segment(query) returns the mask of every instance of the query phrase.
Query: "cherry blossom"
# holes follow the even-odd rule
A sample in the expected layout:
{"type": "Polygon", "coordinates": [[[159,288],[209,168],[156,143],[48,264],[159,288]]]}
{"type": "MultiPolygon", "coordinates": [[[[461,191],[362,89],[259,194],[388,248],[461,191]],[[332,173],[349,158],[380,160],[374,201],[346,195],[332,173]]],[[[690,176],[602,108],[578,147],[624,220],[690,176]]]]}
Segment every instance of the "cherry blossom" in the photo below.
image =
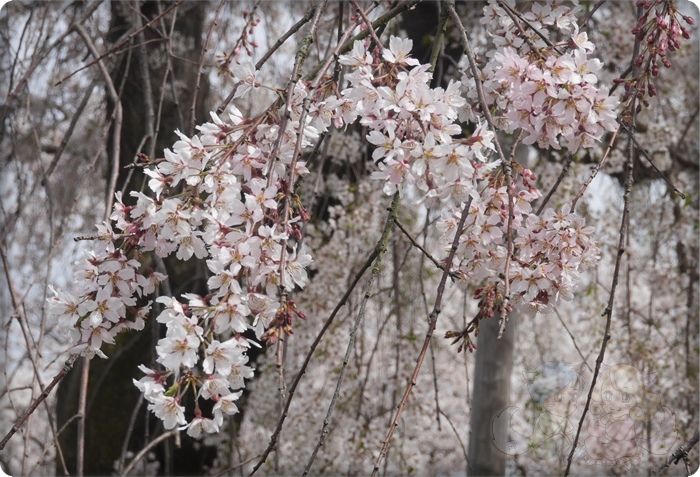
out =
{"type": "MultiPolygon", "coordinates": [[[[146,376],[135,382],[167,429],[186,425],[190,436],[219,432],[225,415],[235,414],[240,391],[255,374],[246,352],[253,342],[242,336],[251,329],[258,340],[274,343],[282,333],[293,334],[295,319],[307,317],[288,296],[307,285],[314,258],[303,241],[302,224],[310,217],[290,180],[310,172],[294,151],[310,151],[322,133],[357,122],[365,127],[376,168],[371,175],[388,195],[398,191],[404,199],[442,208],[438,224],[445,250],[459,231],[459,246],[452,270],[462,283],[471,282],[486,294],[500,293],[508,280],[512,304],[533,311],[547,311],[558,298],[569,298],[583,268],[596,262],[597,249],[590,230],[575,213],[549,209],[540,216],[533,214],[531,204],[542,196],[535,186],[536,177],[526,168],[516,167],[514,183],[506,184],[501,159],[495,156],[495,132],[478,113],[471,78],[450,82],[446,89],[431,87],[432,72],[410,56],[411,41],[392,36],[380,56],[367,50],[368,41],[359,41],[337,61],[347,68],[345,85],[315,89],[300,81],[293,86],[290,104],[272,104],[272,112],[251,120],[232,105],[224,115],[211,114],[211,121],[198,126],[192,138],[182,134],[162,160],[147,162],[149,193],[132,192],[136,204],[127,207],[117,194],[111,223],[98,227],[102,251],[91,252],[76,277],[81,291],[74,296],[58,292],[50,299],[52,314],[79,333],[76,341],[85,354],[103,354],[100,348],[122,330],[141,329],[152,312],[146,296],[156,293],[155,301],[162,309],[155,321],[166,326],[166,334],[156,344],[157,362],[165,371],[140,367],[146,376]],[[165,296],[159,286],[167,277],[144,266],[149,253],[184,261],[194,257],[204,260],[210,273],[206,297],[187,292],[180,297],[165,296]],[[181,401],[189,388],[196,390],[195,416],[188,424],[181,401]],[[471,203],[465,229],[455,230],[465,203],[471,203]],[[204,398],[216,402],[211,415],[203,415],[198,403],[204,398]],[[472,118],[472,131],[464,135],[459,119],[472,118]],[[505,239],[510,233],[517,250],[509,257],[505,239]],[[509,199],[515,216],[508,225],[509,199]],[[511,266],[505,278],[505,263],[510,257],[511,266]]],[[[531,9],[531,21],[567,32],[574,50],[539,58],[523,51],[503,10],[490,3],[489,14],[500,19],[501,29],[494,38],[506,39],[484,69],[487,94],[506,133],[521,127],[526,133],[524,142],[574,150],[591,144],[614,125],[616,100],[595,86],[602,63],[587,55],[594,50],[573,20],[557,22],[557,16],[573,15],[573,10],[544,6],[531,9]]],[[[236,98],[260,87],[253,64],[248,61],[229,64],[238,85],[236,98]]]]}

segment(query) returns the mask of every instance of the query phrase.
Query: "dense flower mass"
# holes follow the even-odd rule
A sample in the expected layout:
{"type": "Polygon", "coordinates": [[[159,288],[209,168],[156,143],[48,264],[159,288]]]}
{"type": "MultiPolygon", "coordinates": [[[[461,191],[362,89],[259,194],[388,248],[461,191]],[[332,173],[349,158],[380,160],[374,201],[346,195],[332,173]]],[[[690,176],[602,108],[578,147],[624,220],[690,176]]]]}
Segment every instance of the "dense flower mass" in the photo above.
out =
{"type": "MultiPolygon", "coordinates": [[[[83,354],[103,356],[102,343],[113,343],[118,332],[144,328],[144,320],[154,311],[146,300],[167,277],[151,269],[149,256],[204,259],[210,273],[208,295],[157,296],[157,322],[165,326],[165,335],[155,347],[162,371],[141,367],[146,376],[135,382],[167,429],[184,426],[192,436],[219,431],[225,415],[237,412],[236,402],[252,373],[246,351],[256,344],[242,335],[252,329],[257,339],[274,342],[281,333],[293,333],[293,319],[305,317],[287,294],[306,285],[312,257],[301,243],[301,223],[309,218],[294,190],[294,179],[309,172],[298,154],[318,143],[320,133],[358,123],[365,128],[376,167],[371,177],[381,182],[387,194],[397,193],[443,209],[438,224],[446,249],[459,232],[459,246],[452,271],[466,283],[501,289],[509,282],[513,305],[543,311],[559,298],[570,298],[581,268],[595,262],[598,253],[589,228],[576,213],[549,209],[542,216],[532,213],[531,203],[541,197],[533,172],[518,166],[513,183],[506,183],[501,158],[495,158],[494,135],[474,104],[461,96],[462,82],[450,82],[446,88],[431,87],[432,72],[410,56],[412,41],[392,37],[379,56],[368,50],[369,41],[359,41],[338,61],[347,68],[345,85],[315,88],[299,81],[293,87],[291,104],[276,103],[258,117],[247,118],[233,106],[223,118],[215,114],[191,137],[184,135],[159,160],[145,159],[151,195],[133,191],[134,205],[126,205],[118,194],[111,221],[98,227],[99,250],[91,253],[75,276],[80,290],[77,296],[57,291],[51,301],[52,313],[70,327],[83,354]],[[180,399],[189,388],[197,394],[194,418],[188,422],[180,399]],[[504,275],[508,249],[503,245],[511,233],[514,247],[508,274],[504,275]],[[202,416],[198,399],[214,400],[212,416],[202,416]],[[456,230],[465,203],[471,203],[464,229],[456,230]],[[470,134],[458,122],[460,116],[472,119],[470,134]],[[514,216],[509,224],[510,197],[514,216]]],[[[573,10],[534,5],[525,17],[542,28],[552,26],[568,34],[563,54],[537,37],[519,38],[507,13],[492,3],[486,11],[502,28],[493,37],[499,48],[483,71],[489,104],[497,110],[498,127],[510,133],[520,127],[526,132],[525,143],[558,148],[561,140],[570,151],[589,145],[614,124],[616,100],[595,85],[600,62],[588,56],[595,48],[575,24],[573,10]],[[521,51],[531,42],[546,53],[521,51]]],[[[252,63],[231,65],[239,84],[239,97],[260,86],[252,63]]],[[[472,79],[466,78],[469,99],[474,98],[472,79]]]]}
{"type": "MultiPolygon", "coordinates": [[[[515,2],[511,1],[501,4],[491,0],[485,9],[482,24],[499,25],[490,31],[495,48],[490,59],[481,71],[484,91],[489,107],[495,107],[495,118],[498,128],[510,133],[521,128],[524,133],[524,145],[537,143],[539,147],[559,149],[562,145],[573,153],[581,147],[592,147],[605,132],[616,129],[616,109],[619,103],[616,97],[609,95],[607,86],[596,87],[598,79],[596,74],[604,66],[599,59],[588,57],[596,48],[584,32],[580,32],[574,16],[579,7],[556,6],[553,2],[533,4],[531,10],[523,15],[522,21],[515,16],[515,2]],[[530,28],[524,29],[525,20],[530,28]]],[[[465,75],[463,79],[470,105],[464,117],[474,121],[479,117],[478,96],[474,79],[465,75]]]]}

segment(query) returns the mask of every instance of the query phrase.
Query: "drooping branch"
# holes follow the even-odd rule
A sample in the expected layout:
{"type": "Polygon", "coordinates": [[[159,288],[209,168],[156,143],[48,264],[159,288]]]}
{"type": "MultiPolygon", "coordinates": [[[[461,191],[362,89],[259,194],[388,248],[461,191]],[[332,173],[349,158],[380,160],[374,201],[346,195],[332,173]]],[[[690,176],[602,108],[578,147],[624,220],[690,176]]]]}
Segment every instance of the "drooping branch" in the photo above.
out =
{"type": "MultiPolygon", "coordinates": [[[[593,393],[605,355],[607,344],[611,337],[610,332],[615,294],[619,278],[627,237],[629,231],[631,194],[634,181],[633,175],[634,165],[634,155],[635,145],[634,141],[630,140],[627,158],[625,165],[625,187],[623,197],[623,210],[619,232],[619,237],[616,257],[608,303],[602,315],[606,319],[604,332],[599,354],[596,360],[596,364],[586,401],[568,457],[564,476],[568,476],[586,415],[589,409],[593,393]]],[[[633,99],[630,103],[631,119],[631,126],[634,130],[636,118],[635,102],[633,99]]],[[[640,43],[638,38],[635,42],[633,57],[638,53],[640,43]]],[[[638,6],[638,17],[643,10],[638,6]]]]}
{"type": "Polygon", "coordinates": [[[339,375],[335,390],[325,418],[319,440],[306,466],[302,475],[307,475],[320,448],[324,443],[329,431],[330,422],[341,388],[359,325],[364,317],[366,304],[370,297],[374,282],[379,275],[382,257],[386,251],[389,238],[395,222],[396,211],[399,200],[399,193],[395,192],[389,209],[389,214],[385,222],[382,234],[376,248],[377,254],[370,277],[367,282],[364,293],[357,316],[351,331],[348,344],[339,375]]]}
{"type": "Polygon", "coordinates": [[[470,198],[463,208],[459,223],[456,229],[454,238],[452,244],[438,288],[434,306],[429,317],[429,325],[423,345],[418,357],[409,383],[400,402],[396,413],[375,463],[372,473],[373,477],[377,475],[382,461],[386,454],[393,435],[403,410],[407,404],[408,398],[414,386],[416,385],[418,376],[436,326],[438,317],[441,311],[441,305],[447,279],[454,257],[455,256],[472,201],[470,196],[470,198]]]}
{"type": "Polygon", "coordinates": [[[276,428],[271,436],[269,444],[261,456],[259,461],[253,469],[250,475],[253,475],[264,463],[271,452],[275,449],[279,435],[286,419],[293,398],[301,378],[305,373],[312,356],[319,344],[322,338],[333,322],[337,314],[347,301],[362,277],[372,264],[378,255],[379,250],[376,246],[355,276],[352,282],[339,302],[331,313],[311,345],[303,363],[288,391],[286,403],[283,409],[276,428]]]}

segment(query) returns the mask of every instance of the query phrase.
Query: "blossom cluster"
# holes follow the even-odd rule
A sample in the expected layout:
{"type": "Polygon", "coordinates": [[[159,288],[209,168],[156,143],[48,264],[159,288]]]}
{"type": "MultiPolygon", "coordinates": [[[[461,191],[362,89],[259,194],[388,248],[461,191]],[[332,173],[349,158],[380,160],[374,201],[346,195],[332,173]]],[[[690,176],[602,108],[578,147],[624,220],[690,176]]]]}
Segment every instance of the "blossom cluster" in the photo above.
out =
{"type": "MultiPolygon", "coordinates": [[[[81,292],[77,297],[57,291],[51,301],[53,314],[73,329],[84,354],[105,356],[100,347],[125,329],[142,329],[152,306],[144,301],[166,277],[147,268],[150,254],[186,261],[194,257],[205,260],[210,273],[206,297],[186,292],[182,297],[159,296],[155,300],[162,309],[155,320],[167,329],[155,348],[162,371],[141,367],[146,376],[135,382],[167,429],[182,426],[192,436],[219,431],[225,415],[237,412],[235,402],[252,373],[246,352],[254,342],[243,335],[252,329],[257,339],[274,342],[281,333],[293,333],[293,319],[306,318],[287,294],[308,282],[307,269],[313,260],[302,243],[301,223],[310,217],[294,190],[294,178],[309,172],[297,153],[316,144],[321,133],[357,122],[368,129],[367,141],[375,147],[372,157],[377,167],[371,177],[382,182],[384,192],[416,196],[432,206],[445,205],[440,225],[446,241],[453,233],[463,204],[472,201],[466,228],[460,232],[460,244],[454,270],[466,279],[499,285],[507,250],[502,246],[504,234],[512,232],[516,249],[508,277],[517,304],[542,309],[560,296],[569,297],[580,267],[596,260],[595,246],[580,216],[548,210],[542,217],[532,213],[530,203],[540,197],[533,174],[524,168],[511,186],[514,214],[510,231],[507,224],[509,198],[499,160],[491,160],[494,133],[479,119],[468,136],[457,121],[469,104],[460,94],[461,82],[452,82],[445,88],[431,87],[429,67],[410,57],[412,42],[393,37],[380,55],[367,50],[368,42],[360,41],[338,61],[349,69],[345,89],[329,83],[315,89],[303,82],[293,83],[289,105],[277,101],[258,117],[246,118],[233,106],[223,118],[212,112],[211,121],[199,126],[192,138],[178,132],[180,139],[159,159],[143,158],[151,195],[133,191],[127,204],[118,193],[111,220],[97,228],[101,250],[91,253],[77,277],[81,292]],[[189,389],[195,392],[194,419],[188,420],[181,399],[189,389]],[[212,416],[203,416],[198,403],[201,398],[214,400],[212,416]]],[[[549,96],[541,101],[538,111],[551,117],[551,108],[570,122],[577,135],[591,124],[606,124],[605,113],[574,101],[574,112],[562,108],[549,96]],[[596,123],[589,123],[597,110],[596,123]]],[[[593,80],[580,68],[555,87],[557,99],[569,104],[560,92],[591,94],[593,80]]],[[[232,72],[239,82],[236,97],[259,87],[254,66],[244,61],[232,72]]],[[[497,58],[518,66],[521,62],[508,49],[497,58]]],[[[524,65],[519,89],[525,88],[534,69],[524,65]]],[[[504,70],[495,71],[494,81],[501,81],[504,70]]],[[[601,96],[604,111],[612,103],[601,96]]],[[[571,148],[587,141],[568,141],[571,148]]],[[[586,41],[579,55],[585,61],[586,41]]]]}
{"type": "Polygon", "coordinates": [[[450,202],[457,203],[466,201],[470,195],[475,194],[476,169],[483,167],[489,153],[495,149],[492,142],[493,134],[484,123],[479,123],[469,138],[463,138],[463,130],[457,123],[460,108],[467,103],[459,93],[461,82],[450,82],[447,88],[430,88],[431,75],[428,65],[421,65],[409,55],[412,45],[412,40],[391,37],[389,47],[383,51],[382,60],[375,61],[363,42],[356,42],[352,51],[339,59],[340,63],[349,66],[352,70],[346,77],[351,85],[342,92],[341,119],[346,123],[359,118],[359,123],[368,128],[367,141],[375,147],[372,157],[379,169],[372,173],[372,178],[383,181],[385,193],[402,192],[409,186],[415,186],[430,203],[450,202]]]}
{"type": "MultiPolygon", "coordinates": [[[[49,299],[49,312],[57,319],[62,327],[69,330],[74,341],[81,343],[80,347],[85,354],[106,357],[101,349],[103,343],[113,344],[115,336],[121,332],[129,330],[143,330],[151,302],[137,308],[137,298],[146,296],[154,292],[157,285],[166,278],[163,274],[152,271],[146,275],[140,273],[141,264],[110,243],[101,251],[89,252],[85,261],[79,262],[80,267],[74,274],[75,282],[82,293],[80,297],[73,294],[52,289],[54,296],[49,299]],[[130,311],[129,318],[126,311],[130,311]]],[[[106,231],[110,226],[104,225],[99,229],[106,231]]]]}
{"type": "MultiPolygon", "coordinates": [[[[482,22],[500,26],[490,33],[496,48],[480,73],[488,106],[495,109],[494,120],[498,128],[508,133],[521,129],[525,133],[523,143],[528,145],[537,143],[538,147],[560,149],[562,145],[574,153],[580,147],[592,147],[605,132],[616,129],[616,109],[619,103],[617,98],[609,95],[609,90],[606,86],[597,87],[597,73],[603,66],[600,60],[588,57],[596,48],[584,32],[580,32],[574,16],[579,7],[572,8],[552,2],[532,4],[531,9],[522,16],[522,21],[516,17],[515,1],[506,2],[501,6],[493,0],[485,7],[482,22]],[[566,40],[556,43],[556,34],[566,40]]],[[[474,79],[466,74],[463,79],[470,104],[464,117],[475,121],[479,114],[478,93],[474,79]]]]}
{"type": "MultiPolygon", "coordinates": [[[[599,257],[596,244],[592,237],[593,227],[585,225],[583,218],[572,212],[565,206],[558,210],[548,208],[540,215],[533,213],[531,203],[542,196],[535,186],[536,177],[530,170],[518,167],[520,171],[517,179],[511,185],[511,196],[513,200],[513,218],[510,226],[513,239],[514,251],[508,272],[511,305],[529,311],[547,312],[558,299],[571,300],[576,285],[580,280],[580,271],[596,263],[599,257]]],[[[506,245],[508,229],[508,196],[503,174],[493,176],[489,179],[490,185],[473,201],[459,241],[454,267],[463,282],[480,283],[482,288],[498,289],[501,293],[505,290],[503,277],[508,251],[506,245]]],[[[437,226],[442,233],[442,240],[446,247],[452,242],[461,216],[461,210],[455,207],[444,208],[437,226]]]]}
{"type": "MultiPolygon", "coordinates": [[[[438,224],[446,249],[452,243],[461,214],[462,205],[471,199],[468,219],[460,236],[460,244],[455,257],[454,268],[465,282],[502,284],[507,254],[504,238],[508,232],[508,193],[499,160],[489,161],[488,154],[494,150],[492,133],[481,122],[469,138],[458,138],[462,131],[456,123],[460,109],[467,103],[456,94],[461,83],[451,83],[446,90],[429,87],[431,76],[426,67],[410,57],[411,41],[392,38],[389,49],[383,51],[384,61],[372,68],[372,57],[358,41],[350,54],[339,60],[355,69],[348,77],[352,86],[343,92],[344,98],[352,99],[363,123],[370,129],[367,140],[375,146],[373,157],[379,168],[371,177],[384,181],[386,194],[413,184],[424,199],[445,206],[438,224]],[[376,86],[375,71],[381,72],[381,82],[395,81],[394,87],[376,86]],[[413,66],[408,72],[401,69],[413,66]]],[[[594,228],[585,226],[584,219],[572,212],[548,210],[541,216],[532,213],[531,203],[541,197],[534,173],[522,168],[517,180],[510,185],[514,216],[510,226],[516,248],[508,275],[514,305],[522,305],[536,311],[547,311],[559,297],[570,299],[581,269],[597,261],[597,247],[591,237],[594,228]]],[[[584,114],[565,116],[569,126],[581,131],[584,114]]],[[[569,143],[574,152],[581,145],[569,143]]],[[[606,95],[601,101],[613,104],[606,95]]]]}
{"type": "MultiPolygon", "coordinates": [[[[299,136],[298,115],[282,133],[279,124],[265,115],[255,120],[247,119],[233,106],[226,122],[212,112],[212,121],[198,127],[199,133],[190,138],[179,132],[180,140],[164,152],[164,158],[152,161],[144,171],[153,196],[133,191],[134,205],[127,205],[118,193],[111,221],[98,227],[97,237],[103,250],[91,253],[76,277],[81,292],[78,297],[59,291],[50,299],[52,313],[72,329],[83,354],[104,356],[102,343],[114,343],[115,334],[128,329],[142,329],[152,306],[150,302],[136,309],[138,300],[155,291],[166,276],[155,271],[140,273],[149,252],[163,258],[172,255],[184,262],[195,256],[205,260],[210,273],[207,296],[184,294],[182,300],[164,295],[155,300],[164,308],[155,320],[166,327],[166,335],[156,344],[157,360],[166,371],[143,369],[147,376],[136,382],[156,416],[164,420],[166,428],[187,427],[189,435],[218,431],[224,415],[237,412],[234,402],[253,373],[246,352],[252,342],[242,335],[251,328],[258,339],[274,340],[281,330],[291,334],[293,317],[305,317],[292,301],[281,296],[308,283],[307,268],[313,260],[301,243],[300,222],[308,216],[285,178],[292,166],[292,153],[298,140],[308,147],[319,135],[311,124],[299,136]],[[194,421],[186,421],[181,398],[190,387],[196,394],[194,421]],[[213,416],[202,417],[198,399],[215,400],[213,416]],[[288,214],[279,213],[287,206],[288,214]]],[[[308,172],[302,160],[293,163],[297,177],[308,172]]],[[[300,102],[304,99],[303,91],[297,95],[300,102]]]]}

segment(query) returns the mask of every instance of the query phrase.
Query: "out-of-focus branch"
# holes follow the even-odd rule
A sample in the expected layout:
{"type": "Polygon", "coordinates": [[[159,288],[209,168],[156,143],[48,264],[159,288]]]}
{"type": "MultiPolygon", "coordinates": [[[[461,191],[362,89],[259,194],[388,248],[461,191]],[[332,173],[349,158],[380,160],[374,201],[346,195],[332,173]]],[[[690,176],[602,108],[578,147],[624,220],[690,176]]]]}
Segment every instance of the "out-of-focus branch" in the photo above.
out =
{"type": "MultiPolygon", "coordinates": [[[[67,80],[79,72],[98,63],[103,59],[119,51],[122,47],[128,43],[140,33],[142,32],[169,12],[177,7],[185,1],[183,0],[178,0],[158,15],[145,24],[144,24],[142,28],[136,30],[130,33],[106,52],[104,54],[96,56],[93,61],[76,70],[56,83],[56,86],[60,85],[67,80]]],[[[74,29],[78,26],[80,26],[82,22],[76,22],[70,29],[74,29]]],[[[96,3],[101,3],[101,0],[96,3]]]]}
{"type": "Polygon", "coordinates": [[[74,29],[82,38],[90,52],[97,60],[98,67],[103,78],[111,99],[115,105],[115,115],[114,117],[112,145],[112,167],[106,199],[105,221],[109,220],[111,214],[114,192],[115,192],[119,169],[120,140],[122,123],[122,108],[119,96],[110,75],[100,56],[94,43],[82,25],[75,25],[74,29]]]}
{"type": "MultiPolygon", "coordinates": [[[[414,239],[408,231],[403,225],[397,217],[395,220],[396,224],[405,236],[408,238],[412,245],[420,250],[426,258],[427,258],[439,269],[444,271],[445,267],[436,259],[422,246],[414,239]]],[[[459,275],[455,272],[449,271],[450,276],[455,280],[459,275]]]]}
{"type": "MultiPolygon", "coordinates": [[[[607,344],[611,337],[610,332],[615,294],[619,278],[623,255],[625,254],[625,246],[629,230],[631,194],[634,181],[633,175],[634,169],[634,156],[635,142],[630,139],[625,169],[625,187],[623,197],[623,210],[619,233],[617,252],[610,290],[608,304],[602,315],[606,318],[605,328],[599,354],[596,360],[596,364],[586,401],[568,457],[564,477],[568,476],[580,436],[583,424],[591,403],[593,391],[595,387],[605,355],[607,344]]],[[[630,103],[632,129],[634,129],[636,120],[635,103],[634,98],[630,103]]],[[[633,50],[633,58],[637,57],[641,42],[636,38],[633,50]]],[[[637,7],[638,17],[643,13],[641,7],[637,7]]]]}
{"type": "Polygon", "coordinates": [[[8,95],[4,103],[0,108],[0,123],[4,122],[5,119],[13,107],[13,103],[20,91],[22,91],[28,80],[36,69],[46,58],[50,52],[63,42],[66,37],[71,34],[77,25],[80,25],[91,16],[94,11],[100,6],[103,0],[96,0],[87,7],[82,15],[60,35],[56,39],[52,44],[33,55],[30,64],[23,76],[12,91],[8,95]]]}
{"type": "Polygon", "coordinates": [[[12,427],[9,432],[5,435],[0,443],[0,452],[4,449],[6,445],[12,437],[22,426],[27,419],[36,409],[50,394],[53,389],[68,373],[73,368],[75,361],[79,358],[79,354],[73,354],[68,359],[61,370],[46,387],[40,395],[36,398],[25,412],[20,418],[12,427]]]}
{"type": "MultiPolygon", "coordinates": [[[[9,289],[11,301],[14,309],[14,313],[17,317],[27,348],[27,355],[30,361],[40,389],[42,394],[34,402],[6,436],[0,444],[0,451],[4,448],[5,444],[31,414],[41,402],[44,402],[50,429],[56,445],[59,459],[62,462],[64,471],[66,470],[62,452],[56,432],[56,428],[51,411],[44,400],[52,388],[51,383],[48,387],[44,387],[41,377],[38,365],[31,351],[31,347],[33,338],[28,329],[29,325],[24,309],[24,297],[19,301],[14,287],[4,246],[0,242],[0,258],[2,262],[5,273],[5,278],[9,289]]],[[[33,347],[37,348],[35,342],[33,347]]]]}
{"type": "Polygon", "coordinates": [[[174,429],[172,430],[160,435],[147,444],[144,448],[140,450],[138,454],[134,457],[127,467],[125,468],[121,474],[123,476],[127,475],[140,460],[145,456],[156,446],[170,437],[179,433],[179,429],[174,429]]]}

